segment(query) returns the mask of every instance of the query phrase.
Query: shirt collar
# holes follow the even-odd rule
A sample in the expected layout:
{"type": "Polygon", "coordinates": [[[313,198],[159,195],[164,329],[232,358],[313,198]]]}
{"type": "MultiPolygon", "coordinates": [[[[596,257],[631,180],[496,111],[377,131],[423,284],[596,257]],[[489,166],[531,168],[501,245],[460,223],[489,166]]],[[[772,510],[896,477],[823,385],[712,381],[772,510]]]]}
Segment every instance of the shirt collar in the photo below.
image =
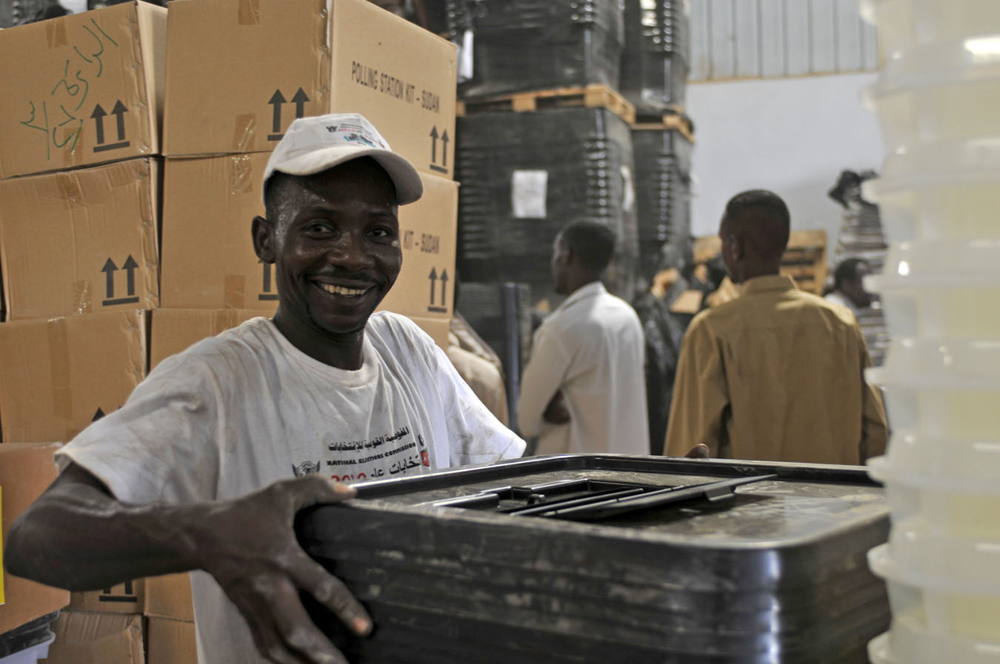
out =
{"type": "Polygon", "coordinates": [[[567,298],[559,308],[564,309],[582,300],[602,294],[607,292],[602,282],[598,281],[580,288],[567,298]]]}
{"type": "Polygon", "coordinates": [[[747,281],[741,286],[741,294],[744,296],[756,293],[795,290],[797,287],[793,279],[783,275],[775,275],[754,278],[747,281]]]}

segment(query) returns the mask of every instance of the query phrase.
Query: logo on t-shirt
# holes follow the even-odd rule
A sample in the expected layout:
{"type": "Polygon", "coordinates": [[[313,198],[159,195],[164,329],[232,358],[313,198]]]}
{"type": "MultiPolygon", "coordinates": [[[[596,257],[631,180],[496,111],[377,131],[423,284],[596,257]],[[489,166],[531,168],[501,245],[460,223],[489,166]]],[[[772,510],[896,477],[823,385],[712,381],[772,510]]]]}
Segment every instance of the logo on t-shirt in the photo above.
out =
{"type": "Polygon", "coordinates": [[[313,462],[309,461],[305,461],[297,465],[293,465],[293,473],[296,478],[318,473],[320,470],[320,461],[313,462]]]}
{"type": "Polygon", "coordinates": [[[428,449],[421,434],[417,436],[417,437],[422,465],[426,467],[430,467],[430,463],[429,458],[428,449]]]}
{"type": "Polygon", "coordinates": [[[414,435],[408,425],[384,434],[362,440],[343,440],[335,434],[328,435],[324,441],[325,466],[329,467],[332,479],[339,482],[371,480],[423,471],[423,467],[430,467],[428,448],[421,435],[414,435]]]}

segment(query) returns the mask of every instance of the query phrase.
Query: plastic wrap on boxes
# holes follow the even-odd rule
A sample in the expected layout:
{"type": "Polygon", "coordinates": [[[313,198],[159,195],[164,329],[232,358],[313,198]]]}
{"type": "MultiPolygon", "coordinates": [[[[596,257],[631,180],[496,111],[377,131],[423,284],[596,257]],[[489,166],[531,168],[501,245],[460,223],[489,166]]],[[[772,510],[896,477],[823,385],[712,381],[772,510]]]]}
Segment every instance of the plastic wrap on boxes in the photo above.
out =
{"type": "Polygon", "coordinates": [[[462,282],[458,291],[457,310],[475,331],[482,337],[499,356],[504,368],[511,422],[518,422],[516,412],[521,373],[529,358],[533,329],[530,288],[527,284],[507,283],[472,283],[462,282]]]}
{"type": "Polygon", "coordinates": [[[621,55],[624,37],[623,26],[624,0],[449,0],[449,25],[453,39],[469,28],[473,32],[474,76],[459,90],[462,96],[470,98],[533,90],[601,84],[617,89],[620,77],[621,55]]]}
{"type": "Polygon", "coordinates": [[[658,259],[660,248],[664,243],[681,244],[687,242],[690,234],[690,221],[691,207],[690,194],[691,142],[677,131],[644,129],[632,131],[634,149],[637,220],[642,274],[648,278],[658,259]]]}
{"type": "Polygon", "coordinates": [[[665,111],[671,106],[684,105],[690,58],[690,17],[689,0],[625,0],[625,41],[622,55],[621,90],[636,107],[638,117],[655,116],[665,111]]]}
{"type": "Polygon", "coordinates": [[[634,167],[631,133],[627,123],[609,110],[580,107],[548,110],[532,113],[485,113],[459,118],[457,177],[460,183],[458,269],[464,281],[486,282],[513,281],[530,284],[535,302],[554,297],[551,270],[553,242],[560,229],[574,220],[588,220],[608,224],[619,236],[619,251],[606,280],[611,290],[628,301],[633,294],[638,246],[634,185],[634,167]]]}

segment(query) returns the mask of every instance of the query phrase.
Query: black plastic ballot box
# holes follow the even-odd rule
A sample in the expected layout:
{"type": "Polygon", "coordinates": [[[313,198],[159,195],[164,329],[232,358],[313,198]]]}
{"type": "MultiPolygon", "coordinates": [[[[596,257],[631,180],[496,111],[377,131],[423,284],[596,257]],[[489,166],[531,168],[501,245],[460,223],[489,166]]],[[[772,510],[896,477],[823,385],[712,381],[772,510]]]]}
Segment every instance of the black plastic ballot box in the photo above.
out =
{"type": "Polygon", "coordinates": [[[866,552],[888,539],[889,511],[881,488],[856,467],[690,460],[608,455],[569,455],[533,458],[357,485],[358,498],[342,505],[313,508],[299,515],[295,529],[307,552],[346,583],[372,614],[377,628],[366,640],[350,636],[335,617],[311,602],[311,616],[354,663],[605,663],[863,663],[867,642],[889,627],[889,609],[884,584],[867,570],[866,552]]]}

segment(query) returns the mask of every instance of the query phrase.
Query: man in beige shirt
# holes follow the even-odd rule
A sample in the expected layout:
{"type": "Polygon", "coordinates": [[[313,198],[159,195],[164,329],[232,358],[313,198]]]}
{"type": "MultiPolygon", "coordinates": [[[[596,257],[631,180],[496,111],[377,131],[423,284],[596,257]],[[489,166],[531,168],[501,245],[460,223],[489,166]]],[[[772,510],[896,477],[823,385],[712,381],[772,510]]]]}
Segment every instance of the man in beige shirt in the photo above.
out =
{"type": "Polygon", "coordinates": [[[777,195],[766,191],[748,191],[733,198],[728,204],[721,225],[722,255],[731,280],[742,288],[741,297],[695,317],[683,342],[664,453],[670,456],[683,456],[694,444],[707,444],[712,457],[856,465],[884,452],[888,432],[881,397],[864,379],[864,370],[870,363],[864,338],[850,311],[797,289],[792,279],[779,275],[780,262],[789,238],[790,218],[787,207],[777,195]]]}

